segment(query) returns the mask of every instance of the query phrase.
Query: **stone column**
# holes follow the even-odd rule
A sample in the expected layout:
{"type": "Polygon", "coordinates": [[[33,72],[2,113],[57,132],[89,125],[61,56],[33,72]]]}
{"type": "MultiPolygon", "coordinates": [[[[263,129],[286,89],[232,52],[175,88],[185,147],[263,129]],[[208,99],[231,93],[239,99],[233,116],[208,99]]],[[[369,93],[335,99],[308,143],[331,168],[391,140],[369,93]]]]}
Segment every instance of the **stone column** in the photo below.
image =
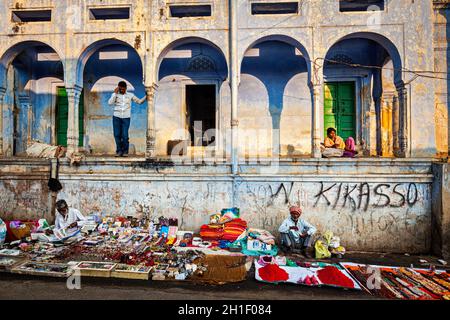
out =
{"type": "Polygon", "coordinates": [[[312,83],[311,85],[313,93],[312,95],[313,97],[312,106],[313,104],[312,123],[312,158],[321,158],[321,154],[320,145],[323,140],[323,109],[324,89],[322,81],[316,83],[312,83]]]}
{"type": "MultiPolygon", "coordinates": [[[[237,1],[231,0],[229,2],[230,17],[229,26],[229,42],[230,46],[229,50],[230,70],[231,105],[231,154],[232,174],[237,176],[238,172],[239,152],[238,131],[239,127],[238,112],[238,96],[239,74],[238,49],[238,6],[237,1]]],[[[237,199],[233,199],[234,202],[237,199]]]]}
{"type": "Polygon", "coordinates": [[[404,158],[408,156],[409,141],[408,140],[408,95],[406,86],[402,82],[402,84],[396,86],[398,94],[399,118],[399,153],[395,156],[404,158]]]}
{"type": "Polygon", "coordinates": [[[6,92],[6,88],[0,87],[0,157],[3,157],[4,153],[3,150],[3,109],[4,99],[6,92]]]}
{"type": "Polygon", "coordinates": [[[68,99],[68,118],[67,141],[67,154],[69,155],[78,153],[79,149],[79,105],[82,87],[76,85],[70,88],[66,88],[68,99]]]}
{"type": "Polygon", "coordinates": [[[146,143],[146,151],[145,155],[146,159],[154,159],[156,156],[156,141],[155,118],[155,95],[158,87],[155,83],[151,86],[146,88],[146,92],[148,105],[147,110],[147,120],[146,143]]]}

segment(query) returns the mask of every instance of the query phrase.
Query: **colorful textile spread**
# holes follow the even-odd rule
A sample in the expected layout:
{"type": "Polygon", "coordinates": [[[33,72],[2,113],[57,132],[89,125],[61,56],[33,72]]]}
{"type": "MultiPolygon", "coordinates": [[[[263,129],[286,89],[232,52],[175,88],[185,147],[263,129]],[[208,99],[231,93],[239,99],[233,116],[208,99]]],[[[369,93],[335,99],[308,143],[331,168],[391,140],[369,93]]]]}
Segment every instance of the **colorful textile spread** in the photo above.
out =
{"type": "Polygon", "coordinates": [[[217,241],[222,240],[233,242],[237,240],[247,229],[247,221],[237,218],[223,224],[214,224],[202,225],[200,229],[200,235],[203,240],[213,241],[217,241]]]}
{"type": "Polygon", "coordinates": [[[414,300],[450,300],[450,273],[443,271],[397,267],[379,266],[350,263],[341,263],[358,281],[367,291],[374,295],[384,298],[391,299],[414,300]]]}
{"type": "Polygon", "coordinates": [[[313,266],[305,267],[299,266],[295,266],[286,259],[286,265],[280,265],[284,259],[276,259],[279,257],[269,257],[265,256],[255,261],[255,278],[259,281],[271,283],[292,283],[310,286],[329,286],[361,290],[361,286],[354,280],[345,268],[335,264],[317,263],[313,266]]]}

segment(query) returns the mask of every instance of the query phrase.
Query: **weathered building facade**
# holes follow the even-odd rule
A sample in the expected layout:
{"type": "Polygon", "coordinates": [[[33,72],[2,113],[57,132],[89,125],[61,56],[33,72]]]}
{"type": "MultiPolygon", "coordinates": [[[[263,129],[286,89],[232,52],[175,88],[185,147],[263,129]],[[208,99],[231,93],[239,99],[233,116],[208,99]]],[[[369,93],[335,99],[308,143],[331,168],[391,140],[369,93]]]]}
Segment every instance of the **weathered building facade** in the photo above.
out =
{"type": "Polygon", "coordinates": [[[447,158],[449,149],[448,94],[448,18],[446,1],[377,1],[301,0],[297,1],[235,0],[200,0],[187,2],[180,0],[114,0],[104,1],[8,0],[2,2],[0,25],[0,100],[3,114],[0,124],[0,212],[3,217],[50,217],[53,198],[46,185],[49,174],[49,161],[24,158],[27,143],[35,139],[45,143],[67,145],[69,154],[86,154],[85,159],[76,167],[62,160],[59,177],[65,188],[57,195],[85,213],[96,212],[128,215],[177,216],[185,228],[195,229],[207,221],[209,215],[225,207],[240,206],[243,217],[252,225],[274,231],[285,216],[289,205],[296,203],[304,206],[306,217],[321,229],[336,232],[350,249],[401,252],[429,252],[436,237],[444,238],[448,208],[434,209],[444,194],[446,164],[432,164],[438,158],[447,158]],[[130,136],[133,156],[127,159],[113,159],[112,111],[107,101],[119,80],[127,81],[129,89],[139,97],[147,95],[147,104],[133,106],[130,136]],[[356,159],[321,159],[320,148],[326,129],[335,126],[342,137],[355,137],[363,156],[356,159]],[[436,181],[434,165],[443,171],[436,181]]]}

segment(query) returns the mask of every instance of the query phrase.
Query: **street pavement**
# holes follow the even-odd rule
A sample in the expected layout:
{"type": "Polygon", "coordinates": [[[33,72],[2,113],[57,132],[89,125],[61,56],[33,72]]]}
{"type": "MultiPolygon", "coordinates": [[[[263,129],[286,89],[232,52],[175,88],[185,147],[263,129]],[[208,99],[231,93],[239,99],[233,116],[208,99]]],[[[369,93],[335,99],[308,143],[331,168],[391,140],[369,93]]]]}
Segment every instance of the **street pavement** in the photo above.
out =
{"type": "MultiPolygon", "coordinates": [[[[0,273],[0,300],[32,299],[95,300],[101,299],[116,300],[229,300],[237,299],[268,300],[371,300],[380,298],[372,296],[364,291],[348,290],[337,288],[324,287],[314,288],[291,284],[269,284],[255,281],[253,270],[251,270],[246,280],[240,283],[220,285],[200,284],[187,281],[153,281],[131,280],[108,278],[81,278],[81,289],[68,289],[65,279],[21,275],[4,273],[0,273]]],[[[430,263],[441,269],[445,268],[437,261],[438,257],[424,256],[414,256],[352,252],[339,261],[346,261],[386,265],[401,266],[428,267],[430,263]],[[420,264],[419,259],[425,259],[427,263],[420,264]]],[[[291,257],[298,260],[300,257],[291,257]]],[[[338,260],[326,260],[329,262],[338,260]]]]}

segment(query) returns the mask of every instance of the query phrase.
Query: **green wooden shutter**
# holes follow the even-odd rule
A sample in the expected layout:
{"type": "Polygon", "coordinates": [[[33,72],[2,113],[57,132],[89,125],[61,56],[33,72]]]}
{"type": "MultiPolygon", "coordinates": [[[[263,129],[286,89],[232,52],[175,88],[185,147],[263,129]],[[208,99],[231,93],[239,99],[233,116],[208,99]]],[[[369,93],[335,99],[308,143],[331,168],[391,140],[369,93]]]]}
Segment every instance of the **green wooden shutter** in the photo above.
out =
{"type": "Polygon", "coordinates": [[[328,136],[326,130],[330,127],[337,128],[338,105],[338,101],[337,96],[338,92],[338,88],[337,84],[328,83],[325,85],[324,92],[325,95],[324,100],[324,137],[328,136]]]}
{"type": "MultiPolygon", "coordinates": [[[[57,99],[56,122],[57,144],[62,146],[67,147],[67,139],[68,117],[68,99],[66,89],[63,87],[58,87],[57,92],[57,99]]],[[[80,98],[79,111],[79,146],[83,146],[84,128],[84,106],[83,91],[80,98]]]]}
{"type": "Polygon", "coordinates": [[[337,134],[343,138],[344,140],[351,136],[351,137],[356,138],[356,124],[355,91],[355,84],[352,82],[335,82],[331,83],[326,83],[324,96],[324,135],[325,137],[327,128],[332,127],[336,128],[337,134]]]}
{"type": "Polygon", "coordinates": [[[57,87],[57,99],[56,122],[57,144],[62,146],[67,147],[67,139],[68,117],[68,99],[66,89],[63,87],[57,87]]]}
{"type": "Polygon", "coordinates": [[[83,145],[84,133],[84,95],[82,90],[80,97],[79,106],[79,147],[82,147],[83,145]]]}

